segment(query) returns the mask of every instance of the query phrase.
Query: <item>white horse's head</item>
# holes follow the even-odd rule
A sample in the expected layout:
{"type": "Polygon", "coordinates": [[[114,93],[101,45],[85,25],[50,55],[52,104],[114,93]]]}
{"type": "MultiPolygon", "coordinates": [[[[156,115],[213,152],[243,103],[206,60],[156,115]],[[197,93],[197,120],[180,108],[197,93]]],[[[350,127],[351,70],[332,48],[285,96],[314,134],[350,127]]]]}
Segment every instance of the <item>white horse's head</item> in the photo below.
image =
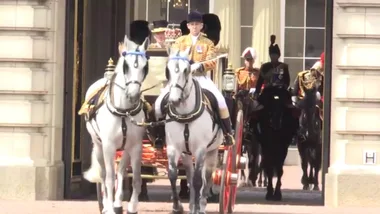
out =
{"type": "Polygon", "coordinates": [[[166,71],[169,75],[169,83],[170,87],[169,98],[169,102],[174,105],[178,105],[182,101],[188,97],[190,92],[189,87],[192,83],[192,77],[190,67],[190,62],[188,58],[190,50],[190,48],[185,49],[187,50],[181,52],[177,49],[171,49],[167,52],[169,52],[169,59],[167,65],[166,71]]]}
{"type": "Polygon", "coordinates": [[[120,83],[121,82],[125,82],[125,92],[127,97],[131,102],[135,102],[139,99],[140,95],[141,86],[148,72],[148,59],[146,55],[146,50],[150,42],[147,37],[142,45],[138,45],[129,39],[125,35],[124,42],[124,49],[116,67],[115,72],[123,75],[117,75],[116,79],[117,78],[124,78],[124,80],[114,80],[120,83]]]}

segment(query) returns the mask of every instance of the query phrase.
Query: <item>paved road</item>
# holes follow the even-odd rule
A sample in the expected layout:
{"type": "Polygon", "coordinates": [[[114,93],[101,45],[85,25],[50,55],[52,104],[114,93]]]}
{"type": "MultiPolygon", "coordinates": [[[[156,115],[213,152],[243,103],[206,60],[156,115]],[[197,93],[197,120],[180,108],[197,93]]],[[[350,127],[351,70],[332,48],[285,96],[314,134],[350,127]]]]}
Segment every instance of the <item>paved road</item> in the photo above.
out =
{"type": "MultiPolygon", "coordinates": [[[[238,203],[235,208],[235,214],[316,214],[329,213],[333,214],[337,213],[352,214],[364,213],[369,214],[376,214],[380,213],[380,208],[376,209],[362,208],[353,208],[339,209],[327,208],[322,206],[321,192],[305,191],[300,190],[301,186],[299,182],[301,173],[298,167],[293,167],[286,166],[283,182],[283,201],[281,202],[270,204],[264,200],[265,190],[260,188],[244,188],[239,190],[238,197],[238,203]]],[[[42,201],[36,202],[4,201],[0,201],[1,214],[93,214],[98,214],[97,201],[50,201],[46,202],[42,201]]],[[[150,195],[152,202],[140,204],[139,214],[165,214],[170,213],[171,208],[169,187],[167,187],[168,181],[163,180],[156,182],[149,187],[150,195]]],[[[208,213],[217,214],[218,204],[208,204],[208,213]]],[[[184,203],[185,210],[188,206],[188,203],[184,203]]]]}

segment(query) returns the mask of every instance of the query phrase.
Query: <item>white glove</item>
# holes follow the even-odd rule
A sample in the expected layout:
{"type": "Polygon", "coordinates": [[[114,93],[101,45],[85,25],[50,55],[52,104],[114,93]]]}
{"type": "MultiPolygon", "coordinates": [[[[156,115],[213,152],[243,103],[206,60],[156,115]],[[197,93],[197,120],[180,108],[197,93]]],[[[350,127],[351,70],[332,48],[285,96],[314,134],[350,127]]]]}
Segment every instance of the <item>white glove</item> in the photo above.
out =
{"type": "Polygon", "coordinates": [[[193,63],[191,66],[191,70],[192,72],[196,71],[201,68],[202,64],[200,63],[193,63]]]}
{"type": "Polygon", "coordinates": [[[320,92],[317,91],[316,93],[316,97],[317,101],[321,100],[321,96],[320,92]]]}
{"type": "Polygon", "coordinates": [[[296,104],[297,98],[296,96],[292,96],[291,99],[294,105],[295,102],[296,104]]]}

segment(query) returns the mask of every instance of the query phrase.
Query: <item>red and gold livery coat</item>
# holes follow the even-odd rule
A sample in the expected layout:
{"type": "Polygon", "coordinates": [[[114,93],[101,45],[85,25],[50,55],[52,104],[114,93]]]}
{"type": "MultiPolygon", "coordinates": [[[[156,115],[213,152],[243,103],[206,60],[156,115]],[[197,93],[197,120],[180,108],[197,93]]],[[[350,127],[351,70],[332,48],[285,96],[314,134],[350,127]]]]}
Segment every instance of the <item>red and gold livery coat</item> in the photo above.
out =
{"type": "Polygon", "coordinates": [[[177,48],[181,51],[185,51],[188,47],[192,48],[190,49],[189,60],[190,60],[196,63],[197,62],[202,62],[202,64],[205,72],[215,69],[216,65],[216,60],[205,61],[213,58],[216,56],[216,49],[214,43],[210,40],[202,35],[199,36],[195,44],[193,45],[192,46],[192,42],[193,44],[191,35],[186,35],[178,38],[172,46],[173,48],[177,48]]]}
{"type": "Polygon", "coordinates": [[[238,90],[250,90],[251,88],[255,88],[256,86],[259,75],[259,69],[255,68],[251,69],[248,69],[244,67],[242,67],[235,70],[235,75],[237,78],[238,86],[238,90]],[[254,75],[250,75],[251,72],[254,75]]]}

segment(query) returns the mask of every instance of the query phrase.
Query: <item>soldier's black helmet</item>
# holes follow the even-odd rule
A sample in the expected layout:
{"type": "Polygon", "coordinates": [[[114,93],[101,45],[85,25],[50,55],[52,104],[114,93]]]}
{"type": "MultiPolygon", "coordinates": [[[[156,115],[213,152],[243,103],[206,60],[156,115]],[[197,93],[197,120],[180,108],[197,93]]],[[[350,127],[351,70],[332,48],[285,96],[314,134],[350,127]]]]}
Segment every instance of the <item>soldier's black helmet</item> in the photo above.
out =
{"type": "Polygon", "coordinates": [[[210,40],[214,42],[214,45],[216,45],[219,43],[220,39],[221,24],[218,16],[214,14],[210,13],[208,14],[204,14],[203,16],[203,20],[204,26],[202,30],[207,36],[210,40]]]}
{"type": "Polygon", "coordinates": [[[149,39],[151,35],[151,32],[149,28],[149,22],[148,22],[144,20],[136,20],[130,23],[130,40],[139,45],[142,45],[145,40],[148,36],[149,39]]]}
{"type": "Polygon", "coordinates": [[[281,56],[281,52],[279,47],[276,43],[275,45],[276,36],[275,35],[271,35],[270,39],[271,43],[269,47],[269,55],[274,54],[279,54],[277,55],[281,56]]]}

